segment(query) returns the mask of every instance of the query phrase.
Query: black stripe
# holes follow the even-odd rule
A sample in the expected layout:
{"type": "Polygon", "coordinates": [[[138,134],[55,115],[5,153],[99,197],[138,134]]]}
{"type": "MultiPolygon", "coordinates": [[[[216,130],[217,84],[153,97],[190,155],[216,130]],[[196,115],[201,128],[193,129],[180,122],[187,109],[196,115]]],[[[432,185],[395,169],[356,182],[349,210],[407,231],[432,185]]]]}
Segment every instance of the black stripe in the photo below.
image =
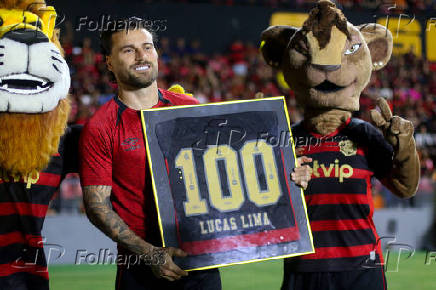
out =
{"type": "Polygon", "coordinates": [[[170,102],[171,101],[165,98],[164,97],[160,90],[158,90],[158,95],[159,101],[163,102],[164,104],[168,104],[172,105],[172,103],[170,102]]]}
{"type": "Polygon", "coordinates": [[[306,195],[315,194],[339,193],[352,194],[367,194],[367,185],[366,180],[362,179],[353,179],[355,178],[343,179],[343,183],[340,183],[338,178],[326,178],[315,178],[310,181],[308,186],[305,192],[306,195]]]}
{"type": "Polygon", "coordinates": [[[57,187],[46,186],[44,185],[33,184],[30,189],[26,189],[26,184],[22,183],[2,183],[0,186],[0,202],[26,202],[34,204],[47,205],[50,201],[53,195],[56,191],[57,187]]]}
{"type": "Polygon", "coordinates": [[[30,289],[35,290],[49,290],[49,281],[43,277],[26,272],[20,272],[9,276],[0,276],[0,289],[26,290],[30,289]],[[9,287],[13,284],[13,288],[9,287]]]}
{"type": "Polygon", "coordinates": [[[345,247],[362,245],[371,244],[375,244],[376,240],[373,233],[371,229],[363,229],[361,230],[356,230],[334,231],[319,231],[313,232],[313,237],[315,248],[322,247],[345,247]]]}
{"type": "Polygon", "coordinates": [[[355,269],[364,269],[376,265],[380,265],[380,259],[378,255],[376,255],[376,259],[373,263],[369,258],[369,252],[368,255],[353,257],[341,258],[319,259],[307,259],[307,260],[296,258],[291,258],[285,259],[284,268],[285,275],[289,275],[291,272],[296,271],[323,272],[328,271],[349,271],[355,269]]]}
{"type": "Polygon", "coordinates": [[[54,60],[59,61],[57,62],[63,63],[61,60],[53,56],[51,58],[54,60]]]}
{"type": "MultiPolygon", "coordinates": [[[[24,244],[16,244],[12,244],[4,247],[0,247],[0,264],[5,264],[10,263],[16,261],[20,261],[24,262],[38,265],[43,266],[47,265],[45,256],[43,248],[31,247],[24,244]]],[[[35,242],[36,244],[36,239],[35,242]]]]}
{"type": "Polygon", "coordinates": [[[49,164],[46,169],[43,170],[44,173],[58,174],[59,175],[61,174],[61,170],[63,165],[63,159],[59,156],[52,156],[49,164]]]}
{"type": "Polygon", "coordinates": [[[365,204],[336,204],[332,205],[314,205],[308,206],[308,216],[310,221],[336,220],[345,219],[366,219],[370,211],[369,205],[365,204]]]}
{"type": "Polygon", "coordinates": [[[21,216],[17,214],[13,214],[15,215],[0,216],[0,234],[7,234],[15,231],[19,231],[24,234],[40,236],[42,228],[44,222],[44,218],[42,218],[31,216],[21,216]]]}
{"type": "Polygon", "coordinates": [[[120,122],[122,113],[128,108],[117,96],[114,99],[117,104],[118,104],[117,117],[116,126],[118,126],[119,122],[120,122]]]}
{"type": "Polygon", "coordinates": [[[60,73],[62,73],[59,69],[55,64],[52,64],[52,65],[55,69],[56,70],[60,73]]]}

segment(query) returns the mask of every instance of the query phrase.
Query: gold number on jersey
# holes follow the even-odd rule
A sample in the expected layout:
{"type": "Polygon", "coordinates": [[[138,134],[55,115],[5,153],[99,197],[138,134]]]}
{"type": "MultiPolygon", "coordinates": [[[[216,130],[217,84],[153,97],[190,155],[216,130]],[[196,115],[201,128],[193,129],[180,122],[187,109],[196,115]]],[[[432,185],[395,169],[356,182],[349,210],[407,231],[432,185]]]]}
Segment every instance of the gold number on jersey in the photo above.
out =
{"type": "Polygon", "coordinates": [[[281,194],[277,173],[277,168],[273,152],[273,148],[263,140],[256,141],[252,140],[245,143],[241,150],[241,154],[244,173],[249,199],[259,207],[273,204],[277,202],[281,194]],[[263,163],[263,168],[267,187],[266,191],[261,189],[259,181],[260,177],[258,175],[255,164],[256,155],[262,159],[263,163]]]}
{"type": "Polygon", "coordinates": [[[237,159],[237,152],[228,145],[221,145],[217,146],[209,146],[204,155],[203,156],[205,171],[207,179],[210,201],[211,205],[222,212],[234,211],[240,208],[244,202],[244,196],[242,190],[240,174],[237,159]],[[223,194],[222,188],[220,182],[223,177],[219,175],[218,162],[220,160],[224,161],[227,175],[227,180],[223,181],[229,185],[230,196],[226,197],[223,194]]]}
{"type": "MultiPolygon", "coordinates": [[[[209,146],[203,156],[205,177],[208,187],[210,204],[219,211],[226,212],[238,210],[243,204],[245,200],[243,190],[240,170],[238,164],[238,153],[228,145],[221,145],[217,146],[209,146]],[[221,184],[223,176],[219,173],[219,162],[224,161],[227,179],[222,181],[228,184],[229,196],[224,196],[223,190],[221,184]]],[[[248,141],[240,150],[243,171],[249,200],[260,207],[271,205],[277,202],[281,195],[281,191],[278,178],[278,171],[274,156],[273,149],[265,140],[254,141],[248,141]],[[263,170],[266,182],[266,189],[261,188],[255,162],[256,156],[262,159],[263,170]]],[[[197,171],[193,155],[192,148],[183,148],[176,157],[175,161],[177,169],[181,170],[185,186],[187,199],[184,203],[184,207],[186,216],[190,216],[204,214],[208,212],[208,207],[205,199],[201,198],[199,189],[197,171]]]]}
{"type": "Polygon", "coordinates": [[[184,203],[184,207],[186,216],[191,216],[195,215],[204,214],[208,212],[207,205],[205,199],[201,199],[199,190],[197,172],[194,161],[192,149],[190,148],[183,148],[176,157],[175,162],[176,166],[182,173],[181,178],[183,178],[185,186],[187,199],[184,203]]]}

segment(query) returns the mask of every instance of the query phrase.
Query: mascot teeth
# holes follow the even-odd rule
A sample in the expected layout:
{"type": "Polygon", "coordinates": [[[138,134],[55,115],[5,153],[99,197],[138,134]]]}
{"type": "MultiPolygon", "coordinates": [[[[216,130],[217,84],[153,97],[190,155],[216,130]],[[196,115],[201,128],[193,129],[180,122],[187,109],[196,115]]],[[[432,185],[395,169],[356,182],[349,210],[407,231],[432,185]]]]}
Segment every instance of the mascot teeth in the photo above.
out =
{"type": "Polygon", "coordinates": [[[48,81],[49,80],[26,74],[16,74],[11,76],[0,77],[0,90],[4,90],[10,93],[15,94],[26,94],[28,95],[37,94],[47,90],[53,86],[53,83],[48,81]]]}

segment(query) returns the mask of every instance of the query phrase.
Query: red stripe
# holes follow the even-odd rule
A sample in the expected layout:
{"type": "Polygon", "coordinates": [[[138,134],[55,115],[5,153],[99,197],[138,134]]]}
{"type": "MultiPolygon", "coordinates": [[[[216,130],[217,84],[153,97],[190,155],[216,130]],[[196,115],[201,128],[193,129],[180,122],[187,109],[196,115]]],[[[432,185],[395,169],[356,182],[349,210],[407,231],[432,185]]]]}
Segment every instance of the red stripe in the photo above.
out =
{"type": "Polygon", "coordinates": [[[334,220],[316,221],[312,221],[310,222],[311,228],[313,232],[318,231],[334,231],[357,230],[366,229],[370,228],[370,225],[366,219],[344,219],[340,220],[334,220]]]}
{"type": "MultiPolygon", "coordinates": [[[[288,197],[289,195],[289,200],[293,215],[294,219],[296,219],[295,210],[294,210],[292,201],[291,196],[290,188],[288,180],[289,176],[290,177],[287,172],[284,160],[284,157],[282,148],[280,148],[282,163],[284,171],[284,177],[286,182],[288,197]]],[[[296,231],[299,232],[298,226],[297,223],[295,223],[296,231]]],[[[298,189],[298,193],[301,193],[301,191],[302,190],[298,189]]],[[[305,200],[301,201],[304,202],[304,201],[305,200]]]]}
{"type": "Polygon", "coordinates": [[[167,174],[169,178],[169,167],[168,162],[166,157],[165,160],[165,166],[166,164],[167,174]]]}
{"type": "Polygon", "coordinates": [[[15,214],[32,216],[36,217],[41,218],[45,217],[48,207],[48,205],[35,204],[23,202],[2,202],[4,203],[0,203],[0,216],[3,216],[15,214]]]}
{"type": "Polygon", "coordinates": [[[229,251],[241,247],[255,247],[270,244],[275,244],[292,241],[299,239],[299,233],[296,227],[292,227],[284,229],[268,231],[251,234],[232,236],[217,239],[201,241],[186,242],[182,244],[182,249],[191,255],[198,255],[212,253],[229,251]]]}
{"type": "Polygon", "coordinates": [[[0,276],[9,276],[16,273],[23,272],[31,273],[31,274],[40,276],[48,280],[49,278],[47,267],[33,264],[34,263],[27,263],[27,264],[23,261],[17,261],[7,264],[0,264],[0,276]]]}
{"type": "Polygon", "coordinates": [[[367,204],[368,202],[367,196],[364,194],[312,194],[308,195],[305,195],[306,203],[309,205],[317,205],[338,204],[367,204]]]}
{"type": "MultiPolygon", "coordinates": [[[[326,142],[326,143],[311,145],[303,146],[299,146],[299,148],[303,148],[301,155],[307,155],[326,152],[340,152],[340,148],[336,142],[326,142]],[[327,144],[330,143],[332,144],[327,144]]],[[[356,154],[361,156],[365,156],[365,153],[363,149],[359,148],[358,148],[356,152],[356,154]]]]}
{"type": "MultiPolygon", "coordinates": [[[[356,168],[353,168],[353,174],[349,177],[342,177],[345,179],[353,178],[356,179],[365,179],[372,176],[373,172],[368,170],[356,168]]],[[[339,178],[339,171],[336,175],[336,171],[334,163],[331,169],[331,170],[327,167],[325,171],[330,170],[329,175],[326,176],[324,171],[323,168],[319,167],[317,171],[319,176],[315,176],[312,172],[312,179],[319,178],[323,178],[327,177],[334,178],[339,178]]],[[[350,173],[347,171],[343,173],[350,173]]]]}
{"type": "Polygon", "coordinates": [[[369,255],[374,248],[374,244],[366,244],[368,245],[363,245],[347,247],[324,247],[316,248],[315,253],[307,255],[301,256],[302,259],[323,259],[340,258],[355,257],[360,256],[369,255]]]}
{"type": "Polygon", "coordinates": [[[24,235],[20,232],[16,231],[18,232],[13,232],[5,234],[0,235],[0,247],[4,247],[15,243],[26,244],[32,247],[44,248],[43,247],[42,236],[28,235],[24,235]]]}
{"type": "MultiPolygon", "coordinates": [[[[181,240],[179,224],[177,216],[177,210],[173,199],[174,214],[175,218],[176,230],[177,235],[178,243],[181,244],[181,240]]],[[[168,162],[166,157],[165,159],[165,163],[167,171],[168,179],[169,184],[170,192],[172,192],[170,179],[169,172],[169,167],[168,162]]]]}
{"type": "Polygon", "coordinates": [[[57,174],[49,173],[42,173],[44,172],[40,173],[39,178],[36,184],[41,185],[54,187],[58,187],[60,183],[61,179],[61,176],[57,174]]]}

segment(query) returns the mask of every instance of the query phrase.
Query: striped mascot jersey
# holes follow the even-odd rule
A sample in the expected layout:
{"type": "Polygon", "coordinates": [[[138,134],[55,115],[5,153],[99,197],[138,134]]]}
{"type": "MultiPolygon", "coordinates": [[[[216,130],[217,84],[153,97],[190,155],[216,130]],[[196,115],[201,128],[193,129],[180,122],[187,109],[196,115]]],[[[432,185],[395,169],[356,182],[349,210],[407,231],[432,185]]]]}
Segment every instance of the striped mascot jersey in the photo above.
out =
{"type": "Polygon", "coordinates": [[[46,169],[32,177],[10,176],[0,169],[0,290],[44,290],[49,289],[47,263],[43,249],[44,240],[41,233],[49,203],[60,184],[62,177],[68,172],[77,172],[77,157],[78,137],[80,133],[81,127],[68,128],[66,135],[62,137],[59,147],[58,154],[52,157],[46,169]]]}
{"type": "Polygon", "coordinates": [[[285,268],[290,271],[311,272],[338,271],[345,271],[370,266],[379,265],[383,259],[380,245],[372,217],[373,213],[373,205],[371,187],[371,177],[382,179],[388,175],[392,167],[393,150],[378,130],[370,124],[361,120],[352,118],[334,132],[326,136],[321,136],[307,131],[301,122],[292,127],[293,136],[298,154],[307,156],[312,158],[312,179],[304,192],[307,205],[308,215],[314,239],[315,253],[297,258],[289,259],[285,262],[285,268]]]}

